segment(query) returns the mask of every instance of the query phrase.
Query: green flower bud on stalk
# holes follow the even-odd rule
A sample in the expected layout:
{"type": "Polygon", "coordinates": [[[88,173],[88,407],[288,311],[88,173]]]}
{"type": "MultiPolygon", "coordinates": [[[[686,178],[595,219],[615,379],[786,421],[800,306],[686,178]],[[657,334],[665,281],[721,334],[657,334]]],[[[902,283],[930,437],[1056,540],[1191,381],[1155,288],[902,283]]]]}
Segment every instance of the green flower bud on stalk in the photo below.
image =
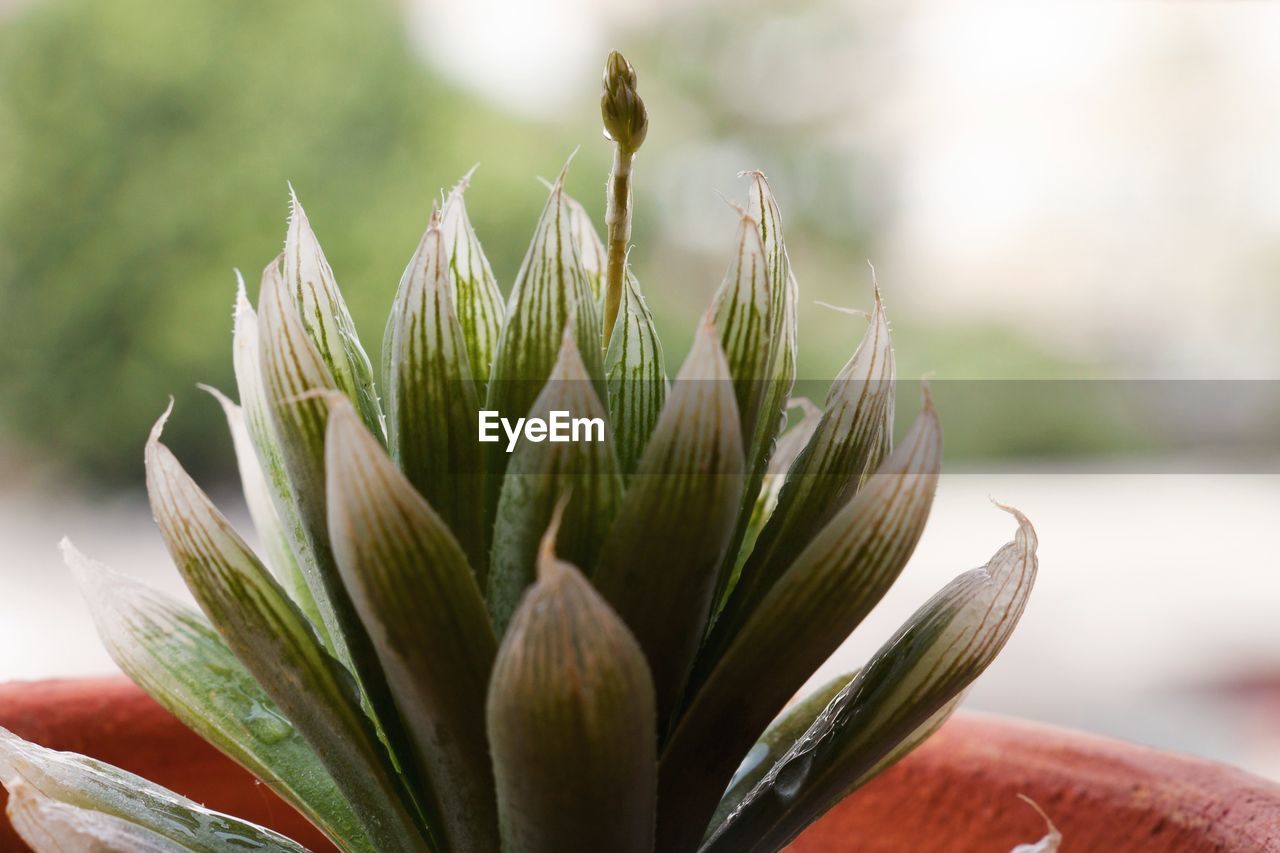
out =
{"type": "Polygon", "coordinates": [[[607,349],[617,319],[625,277],[626,252],[631,230],[631,169],[634,156],[646,137],[648,126],[646,109],[637,92],[637,77],[633,67],[618,51],[612,51],[607,59],[602,84],[601,110],[605,136],[614,143],[614,157],[608,187],[606,223],[608,233],[606,281],[603,323],[603,346],[607,349]]]}

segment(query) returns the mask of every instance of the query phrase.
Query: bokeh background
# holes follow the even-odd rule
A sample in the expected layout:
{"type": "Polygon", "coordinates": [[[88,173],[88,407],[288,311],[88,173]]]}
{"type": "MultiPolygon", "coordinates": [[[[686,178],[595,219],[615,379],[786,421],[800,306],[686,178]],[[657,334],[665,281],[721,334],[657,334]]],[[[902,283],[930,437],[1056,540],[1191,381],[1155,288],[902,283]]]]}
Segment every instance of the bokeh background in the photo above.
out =
{"type": "Polygon", "coordinates": [[[781,203],[800,289],[801,376],[821,389],[862,334],[860,321],[816,303],[869,308],[873,261],[894,326],[900,377],[931,373],[946,391],[947,465],[932,520],[904,578],[831,666],[857,664],[950,575],[984,562],[1012,530],[989,496],[1021,506],[1040,528],[1042,577],[1018,635],[970,696],[969,706],[1058,722],[1218,758],[1280,777],[1280,408],[1275,405],[1280,364],[1280,4],[1118,1],[1089,3],[808,0],[522,0],[330,0],[0,0],[0,680],[110,671],[55,545],[63,534],[116,568],[179,591],[140,492],[142,439],[170,393],[178,406],[165,440],[234,515],[240,512],[221,412],[193,383],[232,387],[229,351],[235,267],[251,279],[280,249],[292,180],[342,284],[370,352],[376,352],[389,302],[438,192],[479,162],[467,206],[505,292],[509,289],[546,192],[534,178],[553,175],[576,148],[568,187],[598,217],[610,152],[598,129],[598,73],[605,51],[618,46],[637,65],[652,127],[637,166],[633,261],[674,365],[728,261],[742,168],[765,170],[781,203]],[[1109,418],[1085,386],[1123,399],[1139,387],[1166,401],[1155,415],[1109,418]],[[1041,392],[977,393],[997,379],[1041,392]]]}

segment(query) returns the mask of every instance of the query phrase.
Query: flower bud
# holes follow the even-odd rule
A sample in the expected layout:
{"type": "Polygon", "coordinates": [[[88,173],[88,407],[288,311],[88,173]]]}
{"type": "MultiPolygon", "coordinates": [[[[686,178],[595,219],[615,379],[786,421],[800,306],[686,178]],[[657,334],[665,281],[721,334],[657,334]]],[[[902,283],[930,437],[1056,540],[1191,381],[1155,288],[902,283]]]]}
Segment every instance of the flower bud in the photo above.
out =
{"type": "Polygon", "coordinates": [[[607,60],[602,82],[601,109],[605,135],[625,150],[632,153],[639,149],[647,133],[647,113],[643,102],[637,93],[637,77],[633,67],[618,51],[612,51],[607,60]]]}

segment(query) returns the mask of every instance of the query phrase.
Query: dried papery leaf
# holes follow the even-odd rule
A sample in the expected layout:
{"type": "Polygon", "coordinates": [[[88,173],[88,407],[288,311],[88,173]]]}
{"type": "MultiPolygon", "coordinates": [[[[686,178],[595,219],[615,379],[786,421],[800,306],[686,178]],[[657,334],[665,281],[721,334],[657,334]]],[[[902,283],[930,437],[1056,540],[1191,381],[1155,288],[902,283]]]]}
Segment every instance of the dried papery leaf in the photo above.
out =
{"type": "Polygon", "coordinates": [[[616,324],[610,339],[605,360],[605,368],[611,421],[617,438],[619,458],[622,469],[628,475],[634,472],[661,412],[666,398],[667,380],[662,348],[650,311],[639,289],[638,281],[628,272],[623,290],[616,324]]]}
{"type": "Polygon", "coordinates": [[[384,436],[384,426],[370,361],[359,341],[354,323],[339,290],[332,270],[296,194],[290,186],[290,214],[284,254],[284,280],[306,332],[334,379],[338,388],[354,401],[366,423],[380,436],[384,436]]]}
{"type": "MultiPolygon", "coordinates": [[[[289,476],[268,398],[261,362],[262,349],[257,315],[247,297],[244,282],[237,271],[238,287],[234,318],[233,360],[244,426],[252,445],[259,469],[267,487],[286,547],[291,555],[297,575],[286,585],[292,596],[320,633],[328,647],[335,648],[319,605],[311,590],[309,578],[318,578],[317,560],[310,534],[301,516],[300,502],[289,476]]],[[[269,558],[274,546],[267,543],[267,534],[259,527],[269,558]]],[[[250,489],[243,475],[245,463],[241,463],[242,479],[245,483],[246,501],[250,489]]],[[[281,571],[273,562],[272,567],[279,575],[281,571]]],[[[242,458],[237,443],[237,459],[242,458]]]]}
{"type": "Polygon", "coordinates": [[[192,593],[231,650],[320,757],[378,850],[424,850],[427,846],[413,815],[414,809],[372,722],[362,710],[359,688],[347,670],[324,648],[309,622],[168,449],[159,440],[163,417],[153,430],[146,449],[147,486],[153,513],[170,553],[192,593]]]}
{"type": "Polygon", "coordinates": [[[633,477],[591,579],[635,635],[646,654],[653,675],[661,724],[675,707],[708,619],[716,576],[741,501],[743,452],[737,409],[728,366],[709,316],[700,328],[633,477]]]}
{"type": "MultiPolygon", "coordinates": [[[[607,415],[580,356],[574,337],[566,331],[555,367],[529,415],[549,421],[553,412],[567,413],[567,417],[599,419],[598,440],[561,442],[518,440],[503,480],[494,529],[487,601],[500,637],[526,588],[533,582],[538,548],[557,501],[566,492],[571,495],[559,528],[557,550],[577,565],[593,567],[622,498],[622,482],[612,436],[607,426],[607,415]]],[[[503,434],[499,440],[505,444],[509,439],[503,434]]]]}
{"type": "Polygon", "coordinates": [[[690,682],[688,706],[663,753],[660,794],[665,812],[660,812],[659,838],[664,850],[681,851],[694,847],[735,767],[783,704],[856,627],[897,578],[918,541],[933,501],[941,455],[941,435],[936,413],[926,393],[924,407],[899,448],[881,465],[855,498],[843,507],[796,558],[712,667],[699,660],[700,671],[708,673],[700,682],[690,682]],[[761,661],[770,661],[767,678],[761,674],[761,661]]]}
{"type": "Polygon", "coordinates": [[[35,853],[182,853],[191,849],[145,828],[108,814],[72,806],[45,797],[28,784],[18,781],[13,784],[6,810],[11,826],[35,853]]]}
{"type": "MultiPolygon", "coordinates": [[[[596,304],[576,249],[572,214],[563,187],[567,163],[552,188],[512,291],[490,381],[486,408],[512,419],[526,416],[555,364],[565,328],[571,328],[580,354],[591,380],[600,383],[603,375],[600,346],[600,322],[596,304]]],[[[490,457],[496,471],[501,472],[509,459],[499,447],[490,457]]],[[[598,384],[597,393],[602,400],[606,394],[602,384],[598,384]]]]}
{"type": "Polygon", "coordinates": [[[387,404],[389,446],[392,456],[408,478],[456,536],[482,584],[486,566],[484,449],[476,437],[476,419],[480,401],[471,373],[464,333],[454,309],[454,282],[451,276],[448,252],[438,215],[433,214],[431,222],[402,277],[388,328],[387,404]]]}
{"type": "Polygon", "coordinates": [[[1062,835],[1047,814],[1035,801],[1023,794],[1017,796],[1036,811],[1046,824],[1047,832],[1038,842],[1016,845],[1009,853],[1055,853],[1059,850],[1062,839],[1062,835]]]}
{"type": "Polygon", "coordinates": [[[838,675],[813,690],[782,712],[769,726],[741,763],[722,798],[711,821],[707,836],[712,836],[712,829],[720,826],[772,767],[809,728],[834,697],[857,676],[855,672],[838,675]]]}
{"type": "Polygon", "coordinates": [[[654,848],[656,745],[654,694],[644,656],[631,633],[576,568],[554,556],[555,522],[545,537],[538,561],[538,578],[521,603],[501,644],[490,685],[487,715],[496,778],[503,849],[511,851],[555,851],[559,853],[650,853],[654,848]]]}
{"type": "Polygon", "coordinates": [[[248,770],[296,808],[335,842],[345,839],[346,849],[374,851],[355,815],[316,754],[236,657],[202,614],[81,554],[69,541],[63,539],[62,550],[91,611],[101,640],[114,661],[132,680],[191,729],[248,770]]]}
{"type": "Polygon", "coordinates": [[[286,532],[276,509],[272,489],[265,476],[246,422],[245,411],[215,387],[199,385],[217,400],[223,410],[233,442],[244,497],[256,532],[264,552],[264,561],[311,622],[315,625],[322,623],[318,609],[291,546],[290,536],[286,532]]]}
{"type": "Polygon", "coordinates": [[[1034,583],[1037,567],[1035,532],[1023,514],[1008,507],[1019,523],[1014,540],[1002,547],[985,567],[961,574],[920,608],[823,712],[803,738],[783,756],[704,849],[709,853],[748,853],[780,849],[849,792],[904,753],[903,741],[921,741],[920,728],[939,724],[962,691],[981,674],[1007,642],[1022,613],[1034,583]]]}
{"type": "Polygon", "coordinates": [[[0,727],[0,782],[11,792],[26,787],[43,798],[118,819],[176,843],[178,849],[209,853],[223,853],[230,848],[306,853],[305,848],[272,831],[232,816],[215,812],[131,773],[82,755],[51,750],[27,741],[0,727]]]}
{"type": "Polygon", "coordinates": [[[568,207],[572,225],[572,231],[581,265],[590,286],[593,300],[599,304],[603,294],[603,283],[606,272],[606,252],[605,247],[588,213],[581,203],[566,194],[565,200],[568,207]]]}
{"type": "Polygon", "coordinates": [[[852,358],[837,376],[829,390],[822,418],[789,472],[779,494],[778,503],[747,558],[702,653],[706,664],[714,663],[798,554],[842,506],[846,505],[889,450],[892,439],[895,372],[888,326],[877,288],[872,322],[852,358]]]}
{"type": "Polygon", "coordinates": [[[436,832],[448,850],[481,853],[498,849],[496,810],[484,722],[485,692],[497,645],[479,588],[462,549],[442,519],[397,468],[345,398],[338,397],[329,418],[327,445],[328,501],[333,547],[346,584],[372,637],[398,707],[416,746],[415,754],[432,806],[428,811],[437,817],[436,832]]]}
{"type": "Polygon", "coordinates": [[[446,199],[441,212],[440,228],[449,260],[449,268],[453,283],[453,301],[470,360],[471,374],[479,395],[483,398],[503,323],[505,305],[492,270],[466,212],[463,195],[469,183],[470,171],[454,188],[446,199]]]}
{"type": "Polygon", "coordinates": [[[775,453],[771,457],[738,551],[737,562],[717,608],[717,614],[734,589],[743,565],[751,554],[761,531],[776,509],[780,492],[792,465],[815,431],[823,413],[806,398],[796,398],[788,402],[788,409],[799,408],[802,412],[800,420],[780,437],[775,453]]]}

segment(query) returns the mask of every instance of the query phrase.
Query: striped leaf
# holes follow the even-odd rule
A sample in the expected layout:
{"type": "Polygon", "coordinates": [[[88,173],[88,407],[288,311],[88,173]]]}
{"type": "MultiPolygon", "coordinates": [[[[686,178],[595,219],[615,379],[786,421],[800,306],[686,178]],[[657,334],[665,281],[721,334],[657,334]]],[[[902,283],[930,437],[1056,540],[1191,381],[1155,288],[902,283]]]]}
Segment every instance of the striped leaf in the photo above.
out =
{"type": "Polygon", "coordinates": [[[324,397],[338,386],[307,334],[281,279],[278,266],[273,263],[264,270],[259,309],[259,349],[266,405],[281,452],[281,461],[294,497],[297,515],[312,561],[299,561],[335,656],[357,680],[366,710],[398,756],[408,747],[408,738],[400,723],[378,658],[341,578],[330,545],[325,497],[324,446],[329,404],[324,397]]]}
{"type": "MultiPolygon", "coordinates": [[[[262,368],[258,317],[248,299],[243,279],[237,271],[238,287],[234,316],[233,361],[244,429],[250,440],[261,476],[267,487],[284,542],[283,547],[273,544],[267,529],[271,522],[264,516],[258,529],[271,565],[278,577],[289,577],[286,586],[295,601],[308,617],[331,649],[335,647],[317,601],[311,590],[310,579],[318,577],[316,554],[309,532],[301,517],[301,503],[288,474],[270,406],[262,368]],[[294,565],[289,567],[289,557],[276,553],[287,549],[294,565]]],[[[241,453],[239,440],[235,439],[236,427],[233,422],[231,427],[247,503],[251,491],[257,491],[250,483],[254,475],[244,469],[253,467],[249,455],[241,453]]],[[[249,503],[255,526],[259,525],[259,512],[249,503]]]]}
{"type": "Polygon", "coordinates": [[[735,240],[736,251],[713,301],[716,325],[732,379],[745,445],[754,434],[757,415],[760,409],[769,369],[771,299],[768,263],[758,220],[743,212],[735,240]]]}
{"type": "Polygon", "coordinates": [[[722,798],[710,823],[711,828],[719,827],[741,804],[745,798],[766,775],[778,760],[804,735],[827,706],[856,676],[857,672],[838,675],[813,690],[783,711],[769,726],[741,763],[722,798]]]}
{"type": "Polygon", "coordinates": [[[247,426],[244,410],[216,388],[202,384],[198,386],[215,398],[223,409],[232,439],[244,497],[256,532],[264,553],[264,560],[277,579],[315,626],[321,623],[319,612],[292,548],[290,538],[286,532],[276,509],[272,490],[260,465],[254,443],[247,426]]]}
{"type": "Polygon", "coordinates": [[[24,782],[17,781],[13,784],[6,810],[11,826],[35,853],[179,853],[190,849],[150,830],[111,815],[66,804],[46,797],[24,782]]]}
{"type": "Polygon", "coordinates": [[[334,378],[337,387],[353,400],[366,423],[380,436],[384,435],[384,427],[370,361],[359,341],[354,323],[339,290],[332,270],[296,194],[290,185],[290,213],[284,253],[284,280],[307,334],[334,378]]]}
{"type": "Polygon", "coordinates": [[[660,720],[665,720],[678,700],[709,615],[716,573],[727,545],[741,497],[743,456],[742,441],[729,368],[709,316],[700,328],[630,484],[591,580],[632,630],[647,655],[657,695],[660,720]]]}
{"type": "Polygon", "coordinates": [[[836,377],[828,393],[825,410],[810,440],[796,459],[779,494],[777,507],[768,520],[744,565],[702,654],[709,665],[716,660],[797,555],[842,506],[846,505],[889,450],[892,439],[895,371],[888,327],[878,289],[871,324],[852,358],[836,377]]]}
{"type": "MultiPolygon", "coordinates": [[[[606,425],[601,427],[600,441],[534,442],[522,438],[516,446],[503,479],[495,524],[487,600],[500,637],[526,588],[533,583],[539,544],[559,498],[566,493],[571,495],[558,533],[557,550],[580,566],[593,567],[622,498],[622,484],[612,436],[606,425]]],[[[573,418],[597,418],[603,426],[608,417],[591,381],[573,336],[566,330],[555,367],[529,415],[550,420],[552,412],[566,413],[573,418]]],[[[508,438],[501,434],[499,441],[505,449],[508,438]]]]}
{"type": "MultiPolygon", "coordinates": [[[[600,322],[590,286],[575,247],[572,215],[564,189],[564,170],[552,187],[508,302],[507,313],[490,380],[486,407],[512,419],[526,416],[557,361],[564,329],[571,329],[588,375],[598,383],[603,375],[600,341],[600,322]]],[[[491,457],[500,472],[508,461],[500,448],[491,457]]],[[[601,383],[596,392],[603,399],[606,391],[601,383]]]]}
{"type": "Polygon", "coordinates": [[[93,615],[99,637],[117,665],[139,686],[188,726],[265,783],[335,841],[345,840],[347,849],[374,851],[354,814],[316,754],[239,661],[202,614],[81,554],[65,539],[62,550],[93,615]]]}
{"type": "Polygon", "coordinates": [[[854,499],[844,506],[805,548],[750,616],[718,661],[711,667],[702,662],[687,692],[691,700],[663,753],[660,784],[665,811],[659,831],[662,850],[681,851],[694,847],[739,761],[790,697],[855,628],[896,579],[917,543],[933,501],[941,455],[941,434],[935,410],[926,393],[923,409],[902,443],[882,465],[854,499]],[[768,680],[760,678],[760,661],[771,661],[768,680]]]}
{"type": "Polygon", "coordinates": [[[751,554],[761,531],[774,513],[783,484],[794,462],[811,438],[821,419],[822,412],[806,398],[796,398],[788,402],[788,409],[799,408],[802,414],[800,420],[780,437],[775,453],[771,456],[739,549],[734,572],[725,588],[725,598],[721,598],[720,605],[732,593],[743,565],[751,554]]]}
{"type": "Polygon", "coordinates": [[[1007,642],[1025,607],[1037,573],[1036,534],[1027,519],[1016,510],[1006,508],[1019,522],[1014,540],[1003,546],[985,567],[961,574],[921,607],[815,721],[808,733],[779,761],[705,849],[717,853],[779,850],[845,795],[887,765],[887,758],[901,757],[903,740],[919,742],[921,728],[939,725],[961,692],[981,674],[1007,642]]]}
{"type": "MultiPolygon", "coordinates": [[[[102,826],[127,833],[126,840],[140,840],[157,845],[155,849],[221,853],[232,847],[270,852],[306,853],[305,848],[272,831],[231,816],[211,811],[188,799],[133,774],[82,755],[51,750],[24,740],[0,727],[0,783],[20,799],[16,816],[11,801],[10,815],[25,826],[24,838],[36,844],[52,835],[58,842],[67,840],[65,823],[54,828],[44,822],[43,802],[31,802],[36,797],[116,820],[103,822],[102,826]]],[[[82,815],[60,811],[52,819],[67,818],[83,829],[82,815]]],[[[114,849],[131,852],[139,848],[122,846],[114,849]]],[[[47,849],[63,851],[68,848],[55,846],[47,849]]]]}
{"type": "Polygon", "coordinates": [[[455,187],[446,199],[441,212],[440,228],[448,256],[448,266],[454,286],[452,294],[455,309],[471,365],[471,375],[479,394],[483,398],[502,327],[505,306],[494,275],[467,214],[463,196],[470,180],[470,171],[455,187]]]}
{"type": "Polygon", "coordinates": [[[554,520],[538,556],[538,579],[521,602],[499,649],[489,692],[487,718],[496,777],[503,850],[567,853],[650,853],[654,848],[656,745],[654,693],[642,651],[623,623],[575,567],[558,559],[552,551],[557,535],[554,520]]]}
{"type": "Polygon", "coordinates": [[[638,282],[628,270],[622,294],[617,321],[610,339],[605,361],[605,367],[610,415],[618,445],[619,460],[623,471],[629,475],[634,472],[662,410],[667,390],[667,379],[662,348],[650,311],[640,291],[638,282]]]}
{"type": "Polygon", "coordinates": [[[580,202],[566,194],[565,199],[570,215],[571,227],[581,266],[589,284],[593,300],[598,303],[602,300],[606,272],[607,258],[605,247],[587,211],[580,202]]]}
{"type": "Polygon", "coordinates": [[[410,481],[454,533],[483,584],[486,561],[484,518],[484,452],[476,437],[476,418],[480,405],[468,358],[466,334],[455,311],[455,295],[447,244],[439,215],[433,213],[430,224],[401,279],[388,327],[387,402],[389,444],[392,455],[410,481]]]}
{"type": "MultiPolygon", "coordinates": [[[[753,181],[743,222],[754,221],[759,231],[759,250],[763,256],[763,273],[752,270],[752,300],[749,307],[741,307],[722,329],[741,328],[744,338],[749,334],[761,348],[749,367],[750,373],[734,374],[736,379],[749,377],[755,380],[749,419],[745,411],[743,418],[746,449],[746,500],[741,508],[731,547],[717,583],[717,600],[722,599],[735,573],[737,555],[748,530],[754,509],[754,497],[760,490],[775,443],[785,424],[786,404],[795,380],[797,349],[796,307],[798,288],[784,245],[780,212],[763,174],[757,171],[745,173],[753,181]],[[765,290],[761,307],[758,280],[762,277],[765,290]],[[755,324],[764,324],[762,331],[755,324]]],[[[747,304],[737,298],[725,304],[747,304]]],[[[752,261],[754,266],[756,246],[752,246],[752,261]]],[[[744,276],[740,262],[739,281],[744,276]]]]}
{"type": "Polygon", "coordinates": [[[154,427],[146,449],[147,485],[152,511],[170,553],[197,602],[239,660],[319,756],[378,850],[424,850],[428,848],[412,815],[412,807],[375,728],[362,710],[359,689],[346,670],[323,646],[307,620],[199,487],[191,480],[171,452],[159,440],[164,417],[154,427]]]}
{"type": "Polygon", "coordinates": [[[477,583],[462,549],[442,519],[397,468],[345,398],[337,397],[329,418],[327,444],[328,505],[334,550],[346,584],[372,637],[398,707],[414,740],[415,754],[442,844],[451,851],[483,853],[497,849],[496,810],[484,723],[485,691],[497,646],[477,583]]]}

